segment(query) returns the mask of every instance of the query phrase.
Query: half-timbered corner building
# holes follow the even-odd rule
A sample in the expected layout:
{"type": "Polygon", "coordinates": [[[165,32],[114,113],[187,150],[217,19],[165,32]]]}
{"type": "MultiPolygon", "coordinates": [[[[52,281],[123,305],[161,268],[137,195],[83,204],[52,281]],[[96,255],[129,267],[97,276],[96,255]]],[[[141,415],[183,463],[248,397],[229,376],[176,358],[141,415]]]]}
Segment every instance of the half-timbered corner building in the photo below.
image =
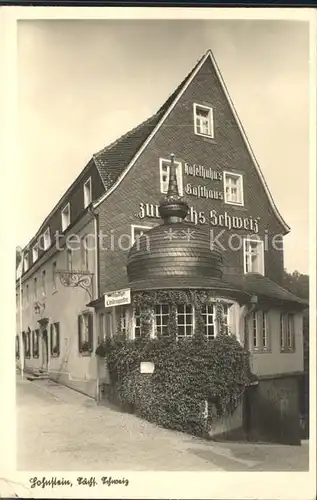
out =
{"type": "MultiPolygon", "coordinates": [[[[131,338],[142,336],[139,313],[132,300],[134,292],[155,289],[206,289],[212,299],[204,314],[206,336],[214,338],[218,332],[214,303],[220,299],[224,305],[227,328],[251,352],[251,369],[258,379],[249,411],[249,424],[258,428],[260,437],[270,408],[286,416],[294,430],[299,426],[298,381],[303,371],[302,313],[307,304],[282,288],[283,266],[283,239],[290,230],[277,208],[244,131],[212,53],[208,51],[155,114],[112,144],[95,154],[46,219],[23,252],[23,273],[17,284],[17,354],[20,363],[24,352],[24,368],[37,376],[40,372],[90,396],[98,397],[100,384],[109,382],[95,354],[98,343],[107,336],[115,336],[119,326],[131,338]],[[183,240],[175,238],[175,230],[183,234],[183,240]],[[22,331],[24,350],[19,342],[22,331]],[[173,189],[178,202],[172,202],[173,189]]],[[[195,334],[195,308],[180,303],[177,310],[178,336],[183,337],[195,334]]],[[[166,304],[157,303],[153,311],[151,332],[163,334],[169,312],[166,304]]]]}

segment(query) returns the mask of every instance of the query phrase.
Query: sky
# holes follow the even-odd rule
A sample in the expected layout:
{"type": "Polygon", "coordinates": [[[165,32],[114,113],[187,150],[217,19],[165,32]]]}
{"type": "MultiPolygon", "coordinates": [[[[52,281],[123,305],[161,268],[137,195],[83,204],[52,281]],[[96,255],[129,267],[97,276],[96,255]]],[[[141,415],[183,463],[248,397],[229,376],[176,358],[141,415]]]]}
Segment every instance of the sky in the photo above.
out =
{"type": "Polygon", "coordinates": [[[56,203],[88,162],[92,155],[153,114],[173,91],[207,50],[212,50],[238,113],[280,213],[291,228],[291,233],[285,237],[285,266],[289,272],[296,270],[307,274],[309,270],[308,251],[308,179],[309,157],[308,115],[309,111],[308,26],[306,22],[237,20],[90,20],[53,20],[35,21],[19,21],[18,34],[18,128],[20,193],[18,207],[20,215],[15,244],[23,246],[27,244],[56,203]]]}

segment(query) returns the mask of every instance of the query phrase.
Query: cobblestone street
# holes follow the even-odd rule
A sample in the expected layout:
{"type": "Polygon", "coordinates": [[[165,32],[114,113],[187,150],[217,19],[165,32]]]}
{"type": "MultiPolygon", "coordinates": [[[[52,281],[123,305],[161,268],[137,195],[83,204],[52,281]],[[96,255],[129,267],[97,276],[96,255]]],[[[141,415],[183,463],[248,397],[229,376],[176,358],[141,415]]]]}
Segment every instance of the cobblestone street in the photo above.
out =
{"type": "Polygon", "coordinates": [[[46,380],[39,380],[32,382],[21,380],[18,375],[17,386],[18,465],[19,470],[45,471],[100,470],[196,471],[215,471],[219,470],[238,471],[303,471],[308,469],[308,443],[303,443],[302,447],[262,444],[238,443],[217,443],[201,440],[185,434],[160,428],[135,416],[98,405],[91,399],[70,389],[46,380]]]}

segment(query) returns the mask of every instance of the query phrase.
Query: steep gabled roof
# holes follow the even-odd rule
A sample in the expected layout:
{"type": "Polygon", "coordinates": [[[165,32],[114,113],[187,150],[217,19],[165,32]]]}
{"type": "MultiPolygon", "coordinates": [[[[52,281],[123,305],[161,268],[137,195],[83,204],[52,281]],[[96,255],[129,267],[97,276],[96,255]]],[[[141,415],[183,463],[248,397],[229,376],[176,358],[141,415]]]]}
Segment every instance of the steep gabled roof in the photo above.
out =
{"type": "Polygon", "coordinates": [[[273,212],[283,227],[286,234],[291,230],[283,219],[276,206],[263,174],[252,149],[223,79],[211,50],[208,50],[206,54],[197,62],[195,66],[158,111],[157,113],[137,127],[123,136],[119,139],[93,156],[96,165],[103,180],[106,192],[93,204],[96,208],[113,192],[133,166],[147,145],[151,140],[164,122],[200,69],[208,58],[210,59],[240,132],[246,147],[248,151],[273,211],[273,212]]]}
{"type": "Polygon", "coordinates": [[[186,77],[155,114],[130,131],[125,134],[117,140],[93,155],[93,159],[101,177],[106,191],[106,193],[124,171],[158,124],[166,112],[170,107],[178,96],[187,85],[196,69],[207,56],[204,55],[186,77]]]}

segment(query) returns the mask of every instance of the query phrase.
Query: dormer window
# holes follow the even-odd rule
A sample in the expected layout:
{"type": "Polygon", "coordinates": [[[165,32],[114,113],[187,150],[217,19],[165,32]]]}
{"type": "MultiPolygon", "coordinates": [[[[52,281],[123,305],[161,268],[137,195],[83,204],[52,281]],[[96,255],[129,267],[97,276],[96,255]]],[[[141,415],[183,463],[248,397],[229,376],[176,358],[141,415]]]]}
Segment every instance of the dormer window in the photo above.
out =
{"type": "Polygon", "coordinates": [[[51,243],[50,228],[47,228],[44,233],[43,237],[44,243],[44,250],[46,250],[50,247],[51,243]]]}
{"type": "Polygon", "coordinates": [[[23,266],[24,272],[26,272],[28,270],[29,266],[29,255],[27,251],[24,255],[23,266]]]}
{"type": "MultiPolygon", "coordinates": [[[[160,158],[160,192],[167,195],[169,180],[170,160],[160,158]]],[[[178,187],[179,195],[183,197],[183,185],[182,168],[182,164],[179,162],[174,161],[176,168],[177,183],[178,187]]]]}
{"type": "Polygon", "coordinates": [[[91,176],[84,184],[84,206],[85,208],[90,205],[90,204],[92,200],[92,191],[91,176]]]}
{"type": "Polygon", "coordinates": [[[32,257],[33,263],[37,261],[39,254],[39,247],[38,243],[36,244],[35,244],[32,250],[32,257]]]}
{"type": "Polygon", "coordinates": [[[224,194],[225,200],[224,198],[225,203],[234,205],[238,205],[242,206],[244,204],[243,187],[243,179],[242,175],[230,172],[224,172],[224,194]]]}
{"type": "Polygon", "coordinates": [[[70,224],[70,204],[68,203],[62,211],[61,213],[61,217],[62,231],[65,231],[70,224]]]}
{"type": "Polygon", "coordinates": [[[213,108],[205,106],[194,103],[194,124],[195,134],[200,135],[211,138],[215,137],[214,136],[214,129],[213,112],[213,108]]]}

